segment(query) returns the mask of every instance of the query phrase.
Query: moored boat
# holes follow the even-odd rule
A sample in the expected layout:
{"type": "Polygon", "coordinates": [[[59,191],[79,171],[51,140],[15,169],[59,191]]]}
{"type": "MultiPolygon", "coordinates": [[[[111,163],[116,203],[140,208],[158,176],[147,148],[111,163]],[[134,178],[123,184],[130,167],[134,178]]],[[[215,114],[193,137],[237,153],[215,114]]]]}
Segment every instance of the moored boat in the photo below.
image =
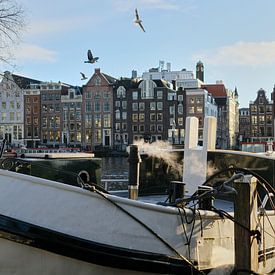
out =
{"type": "MultiPolygon", "coordinates": [[[[224,190],[231,190],[228,184],[234,180],[234,176],[225,184],[223,182],[211,187],[202,193],[193,194],[191,198],[176,197],[168,202],[158,197],[156,204],[141,197],[136,200],[111,195],[96,185],[90,185],[79,179],[79,186],[74,186],[12,171],[0,170],[0,244],[0,270],[7,275],[16,273],[25,274],[142,274],[205,274],[211,270],[227,265],[234,266],[235,245],[234,240],[234,222],[230,217],[235,217],[230,203],[227,215],[222,215],[218,201],[214,202],[214,207],[209,209],[197,204],[203,197],[207,199],[224,190]]],[[[257,219],[257,228],[261,234],[261,243],[258,249],[259,272],[266,273],[273,271],[275,259],[275,240],[274,235],[275,209],[267,210],[266,205],[274,206],[274,197],[268,193],[265,203],[261,207],[257,219]]],[[[185,183],[193,176],[192,168],[188,174],[185,167],[185,183]]],[[[196,166],[197,174],[205,168],[196,166]]],[[[196,186],[201,185],[204,181],[198,181],[196,186]]],[[[131,183],[133,173],[129,173],[131,183]]],[[[135,188],[128,188],[132,193],[135,188]]],[[[189,156],[196,157],[191,152],[189,156]]]]}

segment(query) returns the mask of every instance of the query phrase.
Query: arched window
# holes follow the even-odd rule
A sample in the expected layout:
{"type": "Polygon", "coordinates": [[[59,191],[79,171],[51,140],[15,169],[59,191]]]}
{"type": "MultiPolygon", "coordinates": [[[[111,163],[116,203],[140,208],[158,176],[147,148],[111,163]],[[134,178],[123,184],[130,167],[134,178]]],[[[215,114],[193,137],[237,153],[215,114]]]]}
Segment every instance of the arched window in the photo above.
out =
{"type": "Polygon", "coordinates": [[[117,90],[117,98],[125,98],[126,96],[126,90],[123,86],[119,86],[117,90]]]}
{"type": "Polygon", "coordinates": [[[158,87],[157,86],[155,82],[151,80],[143,80],[139,85],[140,90],[141,88],[141,98],[148,98],[146,99],[150,98],[153,98],[154,96],[154,88],[158,87]]]}

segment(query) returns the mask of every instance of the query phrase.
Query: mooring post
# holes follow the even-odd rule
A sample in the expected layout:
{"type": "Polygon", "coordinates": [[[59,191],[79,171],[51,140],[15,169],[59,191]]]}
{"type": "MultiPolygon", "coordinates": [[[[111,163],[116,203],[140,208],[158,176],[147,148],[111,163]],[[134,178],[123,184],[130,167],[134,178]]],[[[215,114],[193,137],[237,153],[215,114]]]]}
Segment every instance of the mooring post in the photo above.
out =
{"type": "Polygon", "coordinates": [[[129,165],[129,174],[128,191],[128,195],[129,199],[137,200],[138,196],[139,176],[140,165],[141,159],[139,153],[138,146],[136,145],[131,145],[130,147],[130,151],[128,159],[129,165]]]}
{"type": "Polygon", "coordinates": [[[7,140],[5,139],[3,139],[0,151],[0,158],[4,157],[3,156],[4,151],[6,143],[7,143],[7,140]]]}
{"type": "Polygon", "coordinates": [[[234,212],[235,223],[234,227],[235,243],[235,269],[237,273],[241,275],[248,274],[252,271],[254,272],[258,272],[258,252],[257,233],[256,229],[257,223],[257,189],[256,191],[257,182],[256,178],[249,175],[245,175],[242,182],[239,180],[234,182],[234,187],[237,191],[237,195],[235,199],[234,212]]]}

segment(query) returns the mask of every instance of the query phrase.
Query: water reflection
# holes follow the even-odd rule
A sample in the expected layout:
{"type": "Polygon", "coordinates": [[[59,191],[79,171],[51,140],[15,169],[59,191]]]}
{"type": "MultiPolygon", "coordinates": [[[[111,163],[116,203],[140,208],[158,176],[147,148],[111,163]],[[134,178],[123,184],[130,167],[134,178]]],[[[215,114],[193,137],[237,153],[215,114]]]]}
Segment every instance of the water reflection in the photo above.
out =
{"type": "Polygon", "coordinates": [[[126,157],[102,157],[102,177],[113,175],[115,175],[119,176],[119,175],[127,177],[128,175],[129,164],[128,163],[128,158],[126,157]]]}

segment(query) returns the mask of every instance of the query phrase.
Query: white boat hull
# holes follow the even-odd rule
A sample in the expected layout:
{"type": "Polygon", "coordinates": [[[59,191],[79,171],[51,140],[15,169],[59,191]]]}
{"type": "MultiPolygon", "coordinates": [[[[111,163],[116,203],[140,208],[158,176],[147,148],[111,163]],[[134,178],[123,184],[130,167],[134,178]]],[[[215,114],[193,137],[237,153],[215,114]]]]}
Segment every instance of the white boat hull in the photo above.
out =
{"type": "MultiPolygon", "coordinates": [[[[91,272],[98,274],[123,274],[120,269],[125,270],[126,274],[134,274],[139,271],[145,272],[168,273],[182,273],[188,270],[193,266],[201,270],[208,270],[221,265],[234,264],[234,225],[232,221],[222,218],[217,214],[211,211],[202,211],[194,213],[188,209],[180,209],[173,207],[167,207],[125,199],[110,195],[106,195],[43,179],[8,171],[0,170],[0,225],[1,237],[0,254],[6,269],[13,271],[22,264],[24,268],[30,267],[26,274],[32,274],[33,263],[43,271],[35,274],[53,274],[52,269],[58,274],[72,274],[66,271],[76,268],[84,271],[73,274],[84,274],[91,272]],[[44,261],[49,264],[49,273],[47,268],[43,268],[44,261]],[[25,260],[21,260],[18,255],[24,255],[25,260]],[[8,257],[5,251],[10,251],[8,257]],[[130,268],[134,273],[128,273],[130,268]]],[[[274,239],[270,239],[269,245],[275,247],[274,239]]],[[[4,274],[17,274],[13,272],[4,274]]]]}

